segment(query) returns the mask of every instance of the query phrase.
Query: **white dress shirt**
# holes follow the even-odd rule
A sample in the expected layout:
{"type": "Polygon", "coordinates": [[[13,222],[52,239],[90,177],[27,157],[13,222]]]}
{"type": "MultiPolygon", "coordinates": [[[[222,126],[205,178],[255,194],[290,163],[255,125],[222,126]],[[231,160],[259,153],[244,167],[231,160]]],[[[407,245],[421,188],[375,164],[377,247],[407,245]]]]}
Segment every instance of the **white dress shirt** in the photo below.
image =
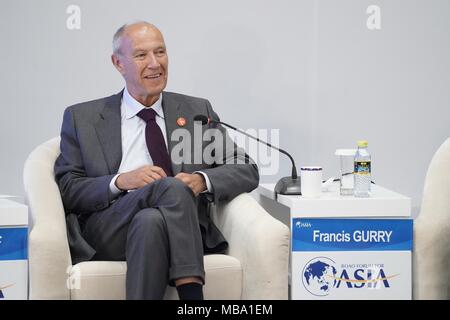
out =
{"type": "MultiPolygon", "coordinates": [[[[120,174],[134,170],[145,165],[153,165],[152,159],[147,147],[145,135],[146,122],[137,115],[143,108],[152,108],[157,114],[155,119],[162,132],[167,150],[168,144],[166,132],[166,127],[162,105],[162,95],[160,94],[159,99],[150,107],[146,107],[132,97],[125,87],[122,99],[121,107],[121,131],[122,157],[118,173],[110,182],[110,190],[115,196],[122,191],[116,187],[115,182],[117,178],[120,174]]],[[[197,172],[204,176],[207,187],[207,192],[211,192],[211,184],[206,174],[202,172],[197,172]]]]}

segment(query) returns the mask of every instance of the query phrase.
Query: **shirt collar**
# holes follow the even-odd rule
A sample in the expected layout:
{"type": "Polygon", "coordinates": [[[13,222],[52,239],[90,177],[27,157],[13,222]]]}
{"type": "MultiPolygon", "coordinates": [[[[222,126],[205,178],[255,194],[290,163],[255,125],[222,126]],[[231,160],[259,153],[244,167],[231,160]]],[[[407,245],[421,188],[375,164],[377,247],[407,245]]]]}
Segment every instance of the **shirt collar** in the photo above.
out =
{"type": "Polygon", "coordinates": [[[155,111],[157,115],[163,119],[164,119],[164,115],[162,107],[162,94],[160,94],[158,99],[151,107],[147,107],[143,105],[134,98],[133,98],[125,86],[122,103],[124,104],[125,118],[129,119],[133,117],[144,108],[151,108],[155,111]]]}

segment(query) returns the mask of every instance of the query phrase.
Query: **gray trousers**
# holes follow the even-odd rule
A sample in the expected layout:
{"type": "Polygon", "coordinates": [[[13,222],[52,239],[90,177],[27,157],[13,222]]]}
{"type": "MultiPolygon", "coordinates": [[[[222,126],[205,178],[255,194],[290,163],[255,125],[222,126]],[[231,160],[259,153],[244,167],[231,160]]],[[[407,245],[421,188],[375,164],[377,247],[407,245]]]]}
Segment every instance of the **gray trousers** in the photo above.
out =
{"type": "Polygon", "coordinates": [[[192,190],[178,179],[168,177],[156,181],[136,190],[122,195],[107,209],[94,213],[88,218],[83,227],[83,236],[97,252],[93,260],[127,261],[126,287],[126,299],[162,299],[168,284],[174,285],[174,280],[189,276],[199,276],[204,282],[203,248],[195,199],[192,190]]]}

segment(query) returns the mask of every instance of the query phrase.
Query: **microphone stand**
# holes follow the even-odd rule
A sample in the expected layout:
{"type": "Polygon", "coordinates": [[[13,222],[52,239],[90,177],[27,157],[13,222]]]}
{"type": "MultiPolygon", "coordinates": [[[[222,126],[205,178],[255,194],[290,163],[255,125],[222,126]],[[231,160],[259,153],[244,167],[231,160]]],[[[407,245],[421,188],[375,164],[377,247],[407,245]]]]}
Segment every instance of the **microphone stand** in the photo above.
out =
{"type": "Polygon", "coordinates": [[[292,171],[291,176],[287,176],[280,179],[276,184],[274,190],[276,199],[278,194],[287,195],[301,195],[301,183],[300,178],[297,174],[297,170],[293,159],[291,155],[287,152],[245,132],[235,127],[223,122],[212,119],[207,119],[205,115],[195,116],[194,121],[198,120],[205,124],[209,122],[213,122],[221,124],[234,130],[249,137],[274,149],[288,156],[292,164],[292,171]]]}

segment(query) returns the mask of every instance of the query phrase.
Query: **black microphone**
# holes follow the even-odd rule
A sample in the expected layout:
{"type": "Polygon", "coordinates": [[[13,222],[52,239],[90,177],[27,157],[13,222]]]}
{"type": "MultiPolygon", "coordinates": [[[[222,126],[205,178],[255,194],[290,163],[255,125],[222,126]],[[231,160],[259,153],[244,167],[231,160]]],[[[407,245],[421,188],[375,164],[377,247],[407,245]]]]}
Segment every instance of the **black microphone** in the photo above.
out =
{"type": "Polygon", "coordinates": [[[275,197],[277,194],[288,195],[301,195],[301,185],[300,178],[297,174],[297,170],[293,159],[291,155],[287,152],[264,141],[230,125],[226,123],[209,118],[204,115],[197,115],[194,117],[194,121],[200,121],[204,125],[211,123],[216,123],[221,124],[234,130],[251,138],[272,148],[288,156],[291,161],[292,165],[292,171],[291,176],[287,176],[280,179],[277,183],[274,190],[275,192],[275,197]]]}

